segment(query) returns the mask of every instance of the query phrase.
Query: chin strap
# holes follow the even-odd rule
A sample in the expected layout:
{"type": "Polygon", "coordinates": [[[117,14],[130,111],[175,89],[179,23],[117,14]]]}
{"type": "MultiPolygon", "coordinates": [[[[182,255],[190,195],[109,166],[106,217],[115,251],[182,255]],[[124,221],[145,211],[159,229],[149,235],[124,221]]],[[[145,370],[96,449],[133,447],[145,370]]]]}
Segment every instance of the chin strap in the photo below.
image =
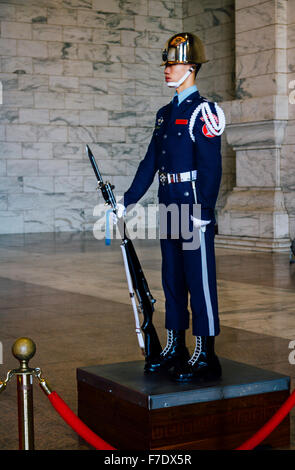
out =
{"type": "Polygon", "coordinates": [[[196,66],[191,66],[189,69],[178,82],[167,82],[167,85],[168,87],[177,88],[185,81],[190,74],[194,71],[195,67],[196,66]]]}

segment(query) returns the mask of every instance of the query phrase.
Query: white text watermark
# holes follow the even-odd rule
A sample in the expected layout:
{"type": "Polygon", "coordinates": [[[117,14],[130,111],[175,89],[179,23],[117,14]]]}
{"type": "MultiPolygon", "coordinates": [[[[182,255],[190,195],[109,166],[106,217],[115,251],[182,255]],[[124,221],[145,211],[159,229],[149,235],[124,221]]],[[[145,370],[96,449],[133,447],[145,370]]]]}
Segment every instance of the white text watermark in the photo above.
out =
{"type": "MultiPolygon", "coordinates": [[[[201,206],[198,204],[178,204],[174,203],[167,205],[161,204],[151,204],[144,206],[137,204],[128,207],[124,219],[125,227],[128,238],[133,239],[181,239],[184,250],[198,249],[200,246],[200,232],[199,227],[193,224],[201,220],[201,206]]],[[[114,223],[112,213],[114,212],[104,204],[99,204],[94,208],[93,215],[98,218],[94,225],[93,230],[94,237],[99,240],[106,238],[111,239],[122,239],[122,220],[118,219],[118,223],[114,223]]],[[[202,231],[206,231],[203,226],[202,231]]]]}
{"type": "Polygon", "coordinates": [[[288,359],[290,364],[294,365],[295,363],[295,340],[293,340],[289,342],[289,344],[288,348],[293,350],[289,353],[288,359]]]}
{"type": "Polygon", "coordinates": [[[289,89],[293,89],[289,94],[289,103],[291,104],[295,104],[295,80],[291,80],[293,81],[290,81],[288,87],[289,85],[289,89]]]}

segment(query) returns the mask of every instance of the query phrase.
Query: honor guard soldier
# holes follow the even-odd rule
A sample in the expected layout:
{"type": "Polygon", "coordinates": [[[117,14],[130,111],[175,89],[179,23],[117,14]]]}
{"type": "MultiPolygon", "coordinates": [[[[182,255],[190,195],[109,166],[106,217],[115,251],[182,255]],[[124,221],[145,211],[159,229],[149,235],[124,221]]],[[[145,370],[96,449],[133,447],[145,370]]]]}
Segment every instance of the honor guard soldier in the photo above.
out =
{"type": "Polygon", "coordinates": [[[221,367],[214,350],[214,339],[220,332],[218,308],[214,246],[215,224],[215,207],[221,180],[221,135],[225,126],[225,120],[223,112],[217,104],[210,102],[201,96],[195,84],[195,78],[202,64],[206,62],[204,47],[200,39],[195,35],[188,33],[179,33],[169,39],[162,53],[164,72],[166,84],[176,90],[172,101],[157,112],[154,132],[145,157],[140,163],[133,181],[117,208],[117,217],[124,215],[129,206],[135,204],[145,193],[152,183],[157,171],[159,176],[158,202],[166,207],[173,203],[180,207],[186,204],[189,208],[189,217],[192,230],[198,233],[199,243],[195,249],[184,249],[184,240],[181,235],[177,238],[168,231],[167,236],[160,239],[162,258],[162,281],[165,298],[165,326],[167,330],[167,343],[157,360],[145,363],[145,372],[149,373],[170,370],[174,380],[181,382],[189,381],[200,378],[217,378],[221,376],[221,367]],[[190,355],[185,343],[185,334],[189,326],[188,296],[192,314],[192,333],[196,338],[195,351],[190,355]],[[197,204],[200,209],[197,216],[193,209],[197,204]]]}

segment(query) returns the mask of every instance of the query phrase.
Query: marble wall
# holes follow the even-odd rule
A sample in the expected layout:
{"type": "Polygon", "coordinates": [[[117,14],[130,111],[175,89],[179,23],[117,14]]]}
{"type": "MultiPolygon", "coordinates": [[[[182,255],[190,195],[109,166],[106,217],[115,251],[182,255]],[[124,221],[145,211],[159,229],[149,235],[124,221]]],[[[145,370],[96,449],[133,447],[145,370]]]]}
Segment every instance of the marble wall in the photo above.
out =
{"type": "Polygon", "coordinates": [[[294,49],[293,32],[295,0],[235,0],[235,98],[223,104],[227,112],[228,122],[226,133],[228,141],[236,152],[236,179],[234,189],[228,193],[225,204],[219,213],[220,231],[219,243],[239,247],[277,251],[289,251],[291,238],[295,237],[294,212],[294,184],[292,132],[294,124],[294,105],[288,102],[288,84],[292,82],[292,56],[294,49]]]}
{"type": "Polygon", "coordinates": [[[225,204],[219,212],[219,234],[216,241],[222,246],[268,250],[289,250],[289,231],[288,214],[283,201],[280,166],[281,148],[287,121],[286,62],[287,0],[236,0],[234,5],[235,13],[235,90],[234,99],[223,103],[227,114],[226,138],[235,152],[236,178],[233,190],[228,192],[225,204]]]}
{"type": "MultiPolygon", "coordinates": [[[[86,143],[90,145],[99,162],[102,174],[111,178],[116,187],[116,195],[120,194],[128,187],[139,161],[144,155],[151,133],[156,109],[167,101],[171,92],[164,87],[159,65],[161,58],[160,51],[165,39],[182,28],[182,5],[180,1],[114,0],[9,0],[0,3],[1,37],[0,41],[1,59],[0,66],[3,89],[3,103],[0,107],[0,233],[78,230],[91,230],[94,222],[93,209],[99,200],[96,194],[96,181],[84,150],[86,143]]],[[[156,190],[155,184],[145,199],[155,200],[156,190]]]]}
{"type": "MultiPolygon", "coordinates": [[[[0,233],[22,233],[46,231],[91,230],[94,222],[93,209],[99,200],[95,192],[96,182],[84,151],[85,143],[89,144],[98,160],[104,177],[111,178],[116,187],[116,194],[122,194],[133,178],[139,161],[144,156],[151,134],[156,110],[168,101],[172,93],[163,82],[160,64],[162,46],[171,35],[185,28],[198,32],[205,41],[208,55],[214,62],[206,64],[200,74],[198,85],[202,94],[220,101],[232,97],[233,41],[233,1],[155,0],[0,0],[1,35],[0,40],[0,79],[3,86],[3,103],[0,107],[0,233]]],[[[232,186],[234,167],[233,154],[225,147],[223,189],[232,186]]],[[[156,180],[143,202],[156,202],[156,180]]]]}

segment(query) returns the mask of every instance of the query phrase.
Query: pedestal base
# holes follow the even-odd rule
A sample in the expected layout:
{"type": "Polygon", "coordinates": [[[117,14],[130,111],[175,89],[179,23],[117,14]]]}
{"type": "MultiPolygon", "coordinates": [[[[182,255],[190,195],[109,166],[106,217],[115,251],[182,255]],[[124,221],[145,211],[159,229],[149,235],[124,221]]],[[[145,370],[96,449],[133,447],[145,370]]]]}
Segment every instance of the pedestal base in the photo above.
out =
{"type": "MultiPolygon", "coordinates": [[[[221,381],[196,384],[175,384],[166,375],[145,376],[143,372],[144,363],[140,361],[87,367],[77,369],[78,396],[78,413],[80,418],[95,432],[118,450],[149,450],[153,449],[166,450],[180,449],[184,450],[203,449],[218,450],[235,448],[251,436],[271,417],[289,396],[289,377],[225,359],[221,359],[223,374],[221,381]]],[[[289,445],[289,418],[288,416],[264,442],[277,448],[289,445]]]]}
{"type": "Polygon", "coordinates": [[[259,238],[242,236],[220,235],[215,235],[215,246],[221,248],[228,248],[233,249],[250,251],[267,252],[289,252],[291,242],[289,238],[277,239],[263,238],[259,238]]]}

